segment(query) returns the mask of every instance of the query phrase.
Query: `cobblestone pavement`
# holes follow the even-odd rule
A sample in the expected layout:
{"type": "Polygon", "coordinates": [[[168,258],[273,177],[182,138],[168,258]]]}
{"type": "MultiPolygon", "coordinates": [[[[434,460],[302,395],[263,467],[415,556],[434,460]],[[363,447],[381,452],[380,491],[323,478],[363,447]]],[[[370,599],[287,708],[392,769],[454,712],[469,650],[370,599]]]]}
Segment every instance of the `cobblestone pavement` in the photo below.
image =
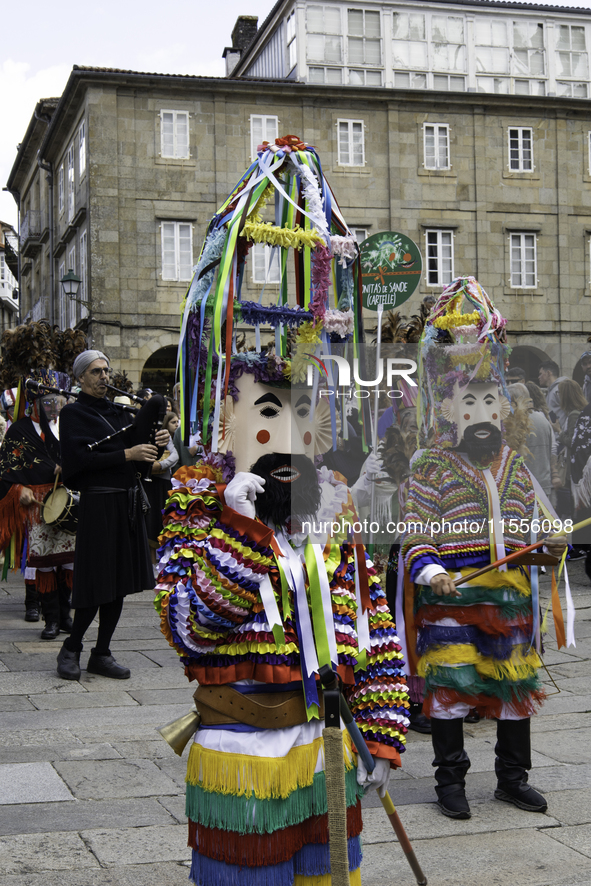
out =
{"type": "MultiPolygon", "coordinates": [[[[177,758],[155,729],[188,711],[192,694],[175,655],[160,633],[149,592],[128,598],[111,649],[119,661],[132,669],[130,681],[114,681],[83,672],[80,682],[61,681],[54,672],[60,640],[41,641],[41,624],[24,623],[24,584],[19,574],[0,586],[0,873],[1,886],[182,886],[187,882],[189,860],[184,813],[184,759],[177,758]]],[[[472,763],[466,788],[473,814],[468,822],[454,822],[440,814],[434,804],[430,738],[410,732],[402,771],[392,775],[389,789],[431,886],[574,886],[591,884],[591,588],[580,561],[571,566],[571,580],[577,613],[577,647],[558,653],[554,639],[548,642],[545,663],[560,693],[545,674],[549,696],[541,714],[533,722],[533,768],[529,781],[548,796],[549,810],[545,815],[527,813],[494,799],[494,723],[484,722],[466,727],[467,747],[472,763]]],[[[361,873],[364,886],[391,886],[416,882],[375,794],[364,800],[364,860],[361,873]]],[[[81,662],[84,669],[97,629],[92,625],[81,662]]],[[[542,599],[548,602],[548,581],[542,586],[542,599]]]]}

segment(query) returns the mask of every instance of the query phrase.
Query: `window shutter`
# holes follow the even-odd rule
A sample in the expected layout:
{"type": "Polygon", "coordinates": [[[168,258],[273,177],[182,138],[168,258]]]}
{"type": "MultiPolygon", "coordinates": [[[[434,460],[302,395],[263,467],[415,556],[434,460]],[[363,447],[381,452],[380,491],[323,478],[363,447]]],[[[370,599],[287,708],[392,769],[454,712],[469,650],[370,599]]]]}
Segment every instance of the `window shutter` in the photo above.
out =
{"type": "Polygon", "coordinates": [[[161,120],[161,153],[163,157],[169,157],[171,158],[175,156],[174,147],[174,116],[172,112],[163,112],[161,120]]]}
{"type": "Polygon", "coordinates": [[[190,280],[192,275],[192,230],[190,224],[180,223],[178,226],[179,252],[179,280],[190,280]]]}
{"type": "Polygon", "coordinates": [[[178,112],[176,122],[176,157],[181,158],[187,158],[189,155],[189,135],[188,114],[184,112],[178,112]]]}
{"type": "Polygon", "coordinates": [[[162,278],[165,280],[176,280],[175,244],[175,226],[173,222],[163,222],[161,226],[162,256],[162,278]]]}

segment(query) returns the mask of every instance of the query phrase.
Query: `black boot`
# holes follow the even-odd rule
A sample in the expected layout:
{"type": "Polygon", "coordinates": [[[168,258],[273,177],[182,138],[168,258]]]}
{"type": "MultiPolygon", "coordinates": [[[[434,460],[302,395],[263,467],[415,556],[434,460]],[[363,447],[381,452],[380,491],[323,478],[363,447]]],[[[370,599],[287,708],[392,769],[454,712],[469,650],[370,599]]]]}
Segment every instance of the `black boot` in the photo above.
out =
{"type": "Polygon", "coordinates": [[[410,703],[409,721],[410,719],[409,728],[412,730],[424,734],[431,734],[431,726],[430,719],[422,713],[422,704],[413,702],[410,703]]]}
{"type": "Polygon", "coordinates": [[[79,662],[80,656],[80,650],[75,652],[69,650],[64,643],[57,657],[57,672],[59,677],[68,680],[79,680],[81,673],[79,662]]]}
{"type": "Polygon", "coordinates": [[[127,668],[118,664],[110,653],[103,655],[98,655],[93,647],[87,666],[87,672],[116,679],[128,679],[131,671],[127,668]]]}
{"type": "Polygon", "coordinates": [[[39,609],[39,604],[37,590],[34,582],[26,581],[25,584],[25,614],[24,619],[28,622],[37,622],[40,620],[39,609]]]}
{"type": "Polygon", "coordinates": [[[527,783],[528,777],[527,772],[531,767],[530,718],[518,720],[497,720],[497,736],[495,768],[498,784],[494,794],[495,798],[512,803],[522,810],[544,813],[547,809],[547,800],[527,783]]]}
{"type": "Polygon", "coordinates": [[[431,732],[435,758],[432,765],[437,767],[435,777],[437,782],[436,791],[438,798],[438,805],[443,814],[451,818],[464,820],[471,817],[470,809],[465,794],[465,776],[470,766],[470,761],[464,749],[463,734],[463,718],[447,720],[439,719],[431,717],[431,732]]]}
{"type": "Polygon", "coordinates": [[[58,591],[60,619],[59,618],[60,630],[64,633],[71,633],[73,625],[72,619],[70,615],[70,600],[71,592],[65,580],[65,570],[61,567],[58,573],[58,591]]]}
{"type": "Polygon", "coordinates": [[[41,634],[41,639],[48,640],[54,639],[60,634],[60,614],[58,590],[56,589],[46,593],[39,594],[40,603],[45,623],[45,627],[41,634]]]}

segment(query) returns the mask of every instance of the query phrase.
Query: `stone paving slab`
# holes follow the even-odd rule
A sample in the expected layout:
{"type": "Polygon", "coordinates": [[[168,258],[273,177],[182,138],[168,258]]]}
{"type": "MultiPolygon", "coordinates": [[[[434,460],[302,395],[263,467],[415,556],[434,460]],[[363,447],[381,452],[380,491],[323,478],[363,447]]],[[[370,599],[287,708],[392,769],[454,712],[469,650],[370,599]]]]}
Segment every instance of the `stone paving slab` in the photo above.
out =
{"type": "Polygon", "coordinates": [[[34,763],[16,763],[0,765],[0,805],[10,805],[26,803],[34,803],[59,802],[73,799],[72,795],[56,771],[49,762],[38,762],[34,763]]]}
{"type": "Polygon", "coordinates": [[[121,755],[110,745],[106,743],[97,743],[84,745],[72,735],[69,744],[57,745],[17,746],[0,747],[0,763],[39,762],[43,761],[52,762],[75,759],[120,759],[121,755]]]}
{"type": "Polygon", "coordinates": [[[77,726],[88,727],[96,726],[105,727],[111,725],[124,726],[128,724],[154,723],[163,724],[181,716],[187,712],[188,705],[166,705],[144,706],[135,704],[120,707],[94,708],[89,693],[85,693],[85,700],[88,699],[88,706],[80,709],[40,710],[21,712],[9,712],[3,715],[3,728],[7,730],[34,728],[59,728],[67,726],[73,729],[77,726]]]}
{"type": "Polygon", "coordinates": [[[92,828],[117,828],[128,827],[132,821],[134,827],[144,827],[156,825],[169,825],[178,820],[175,815],[156,799],[112,799],[100,801],[90,800],[74,800],[70,796],[70,802],[32,805],[24,804],[19,807],[0,808],[0,835],[19,834],[37,834],[48,830],[59,831],[79,831],[92,828]]]}
{"type": "MultiPolygon", "coordinates": [[[[567,884],[575,876],[585,875],[589,878],[589,859],[548,836],[556,833],[555,828],[543,833],[533,829],[519,831],[519,839],[515,839],[514,832],[508,831],[457,836],[453,839],[439,838],[413,841],[413,848],[421,866],[430,883],[439,886],[547,886],[555,884],[558,870],[567,884]]],[[[414,879],[404,855],[394,842],[367,845],[362,866],[363,886],[390,886],[403,883],[412,884],[414,879]]]]}
{"type": "Polygon", "coordinates": [[[95,727],[77,726],[72,728],[72,733],[81,743],[96,742],[99,735],[102,740],[112,745],[116,743],[125,744],[129,742],[142,741],[146,740],[150,741],[161,737],[157,731],[157,727],[171,721],[174,717],[169,717],[169,720],[163,719],[157,722],[144,724],[140,723],[131,723],[119,726],[109,725],[99,729],[95,727]]]}
{"type": "Polygon", "coordinates": [[[15,873],[21,874],[51,871],[70,871],[87,868],[99,869],[98,862],[77,833],[57,832],[47,832],[36,836],[33,841],[28,835],[7,836],[0,841],[0,869],[5,875],[15,873]]]}
{"type": "Polygon", "coordinates": [[[584,789],[564,791],[560,790],[548,792],[545,795],[548,801],[549,814],[559,819],[563,825],[572,825],[591,824],[591,791],[584,789]]]}
{"type": "Polygon", "coordinates": [[[591,660],[578,660],[580,661],[560,662],[552,665],[550,669],[552,675],[562,689],[564,679],[567,680],[565,687],[569,689],[569,682],[571,678],[587,676],[591,675],[591,660]]]}
{"type": "Polygon", "coordinates": [[[179,794],[179,786],[151,761],[140,759],[128,759],[117,761],[56,762],[55,768],[77,798],[99,800],[112,798],[121,799],[140,797],[175,795],[179,794]]]}
{"type": "MultiPolygon", "coordinates": [[[[149,689],[170,689],[188,688],[188,682],[181,667],[178,663],[176,667],[154,667],[143,670],[132,670],[131,677],[125,681],[125,691],[149,689]]],[[[83,688],[89,691],[104,691],[104,682],[107,678],[89,674],[83,671],[80,682],[83,688]]],[[[0,675],[1,682],[4,675],[0,675]]],[[[1,686],[0,681],[0,693],[2,695],[1,686]]],[[[121,681],[116,681],[121,685],[121,681]]]]}
{"type": "Polygon", "coordinates": [[[591,740],[591,726],[575,730],[565,729],[555,732],[547,732],[532,735],[532,749],[562,763],[588,763],[590,759],[589,749],[591,740]]]}
{"type": "Polygon", "coordinates": [[[160,769],[165,773],[184,791],[185,787],[185,782],[187,767],[187,751],[185,751],[183,757],[180,757],[173,752],[172,755],[165,758],[159,759],[157,764],[160,769]]]}
{"type": "Polygon", "coordinates": [[[140,757],[146,759],[175,758],[175,753],[167,742],[154,730],[155,739],[151,740],[147,739],[141,740],[113,743],[112,747],[120,753],[124,757],[140,757]]]}
{"type": "MultiPolygon", "coordinates": [[[[562,731],[565,726],[565,720],[563,716],[558,714],[546,714],[544,707],[541,714],[533,718],[531,722],[531,732],[532,736],[538,733],[542,733],[548,731],[556,731],[559,727],[562,731]]],[[[582,728],[588,727],[591,723],[591,717],[589,713],[585,712],[579,712],[577,713],[571,713],[568,718],[568,730],[575,732],[582,728]]]]}
{"type": "Polygon", "coordinates": [[[176,689],[132,690],[128,693],[135,701],[142,705],[153,705],[176,704],[187,703],[188,710],[192,707],[193,701],[192,697],[195,690],[186,680],[186,686],[176,689]]]}
{"type": "Polygon", "coordinates": [[[110,644],[111,651],[114,655],[118,652],[123,650],[147,652],[148,651],[161,651],[163,647],[163,639],[162,635],[154,639],[122,639],[118,638],[117,631],[110,644]]]}
{"type": "Polygon", "coordinates": [[[118,865],[105,868],[72,870],[56,873],[9,875],[3,879],[2,886],[188,886],[188,866],[182,862],[168,862],[168,863],[134,865],[118,865]]]}
{"type": "Polygon", "coordinates": [[[126,828],[102,830],[84,830],[81,835],[101,864],[106,865],[138,864],[171,861],[189,860],[192,852],[187,846],[187,831],[185,826],[179,825],[151,826],[143,828],[126,828]]]}
{"type": "Polygon", "coordinates": [[[53,674],[42,672],[31,672],[27,673],[0,673],[0,696],[7,695],[18,695],[25,696],[49,692],[55,692],[68,694],[85,691],[83,687],[76,681],[66,681],[58,677],[57,673],[53,674]]]}
{"type": "MultiPolygon", "coordinates": [[[[560,827],[560,821],[548,814],[527,813],[509,804],[491,798],[486,801],[471,802],[470,806],[472,815],[471,820],[459,821],[444,816],[435,804],[429,805],[413,805],[397,806],[400,817],[411,841],[442,837],[461,836],[532,828],[532,816],[535,816],[535,824],[544,827],[560,827]]],[[[397,838],[381,804],[379,808],[363,809],[363,845],[388,842],[397,838]]]]}
{"type": "Polygon", "coordinates": [[[165,797],[160,800],[161,805],[177,820],[177,822],[186,826],[187,822],[187,818],[185,814],[185,797],[184,794],[182,796],[174,797],[165,797]]]}
{"type": "Polygon", "coordinates": [[[15,711],[34,710],[35,706],[26,697],[17,695],[0,695],[0,712],[15,711]]]}
{"type": "MultiPolygon", "coordinates": [[[[563,827],[553,835],[552,833],[553,838],[562,844],[568,846],[591,859],[591,824],[578,825],[580,826],[563,827]]],[[[589,866],[590,879],[591,881],[591,866],[589,866]]]]}
{"type": "Polygon", "coordinates": [[[72,732],[67,728],[61,729],[46,729],[39,728],[35,729],[30,729],[0,730],[0,747],[11,749],[17,747],[45,747],[49,745],[56,745],[72,743],[76,744],[76,739],[72,732]]]}
{"type": "Polygon", "coordinates": [[[75,709],[130,706],[137,707],[138,703],[127,693],[123,691],[106,691],[101,693],[95,692],[91,693],[87,692],[67,695],[50,694],[44,695],[30,695],[29,699],[35,709],[45,711],[66,710],[70,711],[75,709]]]}
{"type": "MultiPolygon", "coordinates": [[[[543,709],[544,713],[549,715],[554,714],[567,715],[565,714],[588,712],[591,710],[591,703],[588,694],[583,693],[575,695],[566,693],[561,693],[546,699],[543,709]]],[[[591,683],[591,679],[587,682],[591,683]]]]}
{"type": "MultiPolygon", "coordinates": [[[[473,738],[465,734],[465,748],[471,763],[470,772],[480,772],[493,770],[495,757],[494,750],[496,737],[473,738]]],[[[419,778],[432,771],[433,751],[431,743],[417,744],[413,743],[407,749],[403,756],[403,768],[406,773],[419,778]]],[[[553,765],[553,761],[546,756],[534,751],[532,755],[532,764],[534,768],[553,765]]]]}
{"type": "Polygon", "coordinates": [[[175,650],[170,648],[161,650],[145,651],[145,657],[150,658],[155,663],[162,667],[177,667],[183,670],[179,657],[175,650]]]}

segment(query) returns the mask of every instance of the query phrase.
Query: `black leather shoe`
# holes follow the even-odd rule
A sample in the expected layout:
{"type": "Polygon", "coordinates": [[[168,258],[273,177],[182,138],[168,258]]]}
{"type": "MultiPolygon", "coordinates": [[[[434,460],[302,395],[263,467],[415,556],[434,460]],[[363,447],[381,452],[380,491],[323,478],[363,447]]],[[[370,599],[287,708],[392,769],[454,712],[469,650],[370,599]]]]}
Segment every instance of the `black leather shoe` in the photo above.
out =
{"type": "Polygon", "coordinates": [[[57,657],[58,666],[57,671],[58,676],[67,680],[79,680],[81,673],[79,662],[80,656],[80,651],[76,652],[72,652],[63,645],[57,657]]]}
{"type": "Polygon", "coordinates": [[[50,640],[54,639],[59,635],[60,631],[60,626],[58,622],[48,622],[44,629],[41,633],[40,638],[46,640],[50,640]]]}
{"type": "Polygon", "coordinates": [[[417,712],[411,712],[409,727],[412,730],[422,734],[431,734],[431,723],[430,718],[426,717],[421,711],[417,712]]]}
{"type": "Polygon", "coordinates": [[[72,618],[68,616],[67,618],[60,621],[60,631],[67,634],[71,633],[73,626],[73,622],[72,618]]]}
{"type": "Polygon", "coordinates": [[[526,782],[522,782],[518,784],[499,784],[494,793],[495,798],[507,802],[511,803],[522,810],[543,813],[545,813],[548,807],[546,799],[526,782]]]}
{"type": "Polygon", "coordinates": [[[92,673],[111,678],[118,679],[128,679],[130,676],[130,670],[127,668],[118,664],[112,655],[98,655],[92,650],[87,666],[87,672],[92,673]]]}
{"type": "Polygon", "coordinates": [[[27,608],[25,613],[24,620],[28,622],[38,622],[40,619],[39,610],[35,607],[30,607],[32,608],[27,608]]]}

